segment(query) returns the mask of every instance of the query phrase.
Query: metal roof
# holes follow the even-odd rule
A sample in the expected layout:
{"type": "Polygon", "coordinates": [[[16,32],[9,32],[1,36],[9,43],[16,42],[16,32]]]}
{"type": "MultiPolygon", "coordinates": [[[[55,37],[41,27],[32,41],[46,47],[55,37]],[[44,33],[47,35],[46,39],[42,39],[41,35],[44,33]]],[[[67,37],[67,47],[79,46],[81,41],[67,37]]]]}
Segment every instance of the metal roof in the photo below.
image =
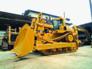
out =
{"type": "Polygon", "coordinates": [[[82,27],[86,29],[87,31],[88,29],[88,32],[92,34],[92,22],[91,22],[84,24],[78,26],[81,27],[82,27]]]}
{"type": "Polygon", "coordinates": [[[16,14],[5,12],[0,11],[0,30],[6,30],[8,25],[10,25],[14,27],[16,27],[24,25],[26,23],[30,23],[32,18],[30,17],[25,16],[17,14],[16,14]]]}
{"type": "MultiPolygon", "coordinates": [[[[36,13],[40,13],[40,12],[32,10],[26,10],[24,14],[24,15],[28,15],[28,13],[32,12],[36,13]]],[[[42,12],[43,15],[45,15],[57,18],[60,17],[55,15],[44,13],[42,12]]]]}

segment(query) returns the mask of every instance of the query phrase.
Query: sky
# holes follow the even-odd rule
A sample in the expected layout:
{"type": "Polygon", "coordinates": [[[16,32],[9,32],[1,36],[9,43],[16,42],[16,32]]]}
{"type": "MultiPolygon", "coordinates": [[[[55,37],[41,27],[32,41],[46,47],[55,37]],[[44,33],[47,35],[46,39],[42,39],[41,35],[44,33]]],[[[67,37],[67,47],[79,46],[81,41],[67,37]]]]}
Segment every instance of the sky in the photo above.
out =
{"type": "Polygon", "coordinates": [[[68,18],[70,18],[72,23],[76,25],[78,25],[86,23],[91,21],[91,16],[89,4],[89,0],[0,0],[0,11],[3,11],[13,13],[20,14],[24,13],[25,10],[29,9],[33,10],[47,13],[59,16],[62,16],[63,18],[65,12],[65,17],[68,18]]]}

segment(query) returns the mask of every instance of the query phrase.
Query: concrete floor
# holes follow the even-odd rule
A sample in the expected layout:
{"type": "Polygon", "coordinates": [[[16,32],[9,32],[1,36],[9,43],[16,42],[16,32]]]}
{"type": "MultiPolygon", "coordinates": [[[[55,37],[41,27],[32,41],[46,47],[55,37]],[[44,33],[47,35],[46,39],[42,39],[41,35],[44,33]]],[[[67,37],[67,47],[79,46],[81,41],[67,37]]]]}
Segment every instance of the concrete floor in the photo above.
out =
{"type": "MultiPolygon", "coordinates": [[[[89,47],[91,46],[82,46],[84,47],[80,47],[77,52],[71,53],[58,54],[56,55],[44,56],[37,54],[30,54],[27,56],[25,56],[25,59],[21,59],[21,60],[12,56],[13,57],[8,57],[11,55],[4,56],[2,58],[0,61],[0,69],[92,69],[92,48],[89,47]],[[6,58],[7,56],[7,60],[6,58]]],[[[8,53],[6,52],[6,54],[5,53],[5,52],[0,52],[0,54],[5,54],[5,55],[8,53]]]]}

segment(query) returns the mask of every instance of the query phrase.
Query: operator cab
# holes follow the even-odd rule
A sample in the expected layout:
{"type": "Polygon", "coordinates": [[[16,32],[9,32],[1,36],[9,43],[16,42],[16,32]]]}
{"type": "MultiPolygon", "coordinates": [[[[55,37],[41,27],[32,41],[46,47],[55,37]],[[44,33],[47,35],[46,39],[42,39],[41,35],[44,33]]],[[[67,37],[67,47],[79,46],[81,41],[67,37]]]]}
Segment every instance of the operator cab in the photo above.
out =
{"type": "Polygon", "coordinates": [[[58,20],[52,20],[52,23],[54,30],[59,29],[60,24],[64,22],[63,21],[62,19],[58,20]]]}

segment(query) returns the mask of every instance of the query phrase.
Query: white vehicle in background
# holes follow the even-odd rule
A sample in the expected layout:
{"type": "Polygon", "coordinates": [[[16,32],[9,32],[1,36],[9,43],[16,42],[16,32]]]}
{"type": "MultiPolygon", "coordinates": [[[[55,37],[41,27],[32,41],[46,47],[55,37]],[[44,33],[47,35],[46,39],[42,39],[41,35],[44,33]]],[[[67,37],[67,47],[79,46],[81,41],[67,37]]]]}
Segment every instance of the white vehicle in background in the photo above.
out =
{"type": "Polygon", "coordinates": [[[4,31],[0,31],[0,48],[2,48],[2,40],[6,32],[4,31]]]}

